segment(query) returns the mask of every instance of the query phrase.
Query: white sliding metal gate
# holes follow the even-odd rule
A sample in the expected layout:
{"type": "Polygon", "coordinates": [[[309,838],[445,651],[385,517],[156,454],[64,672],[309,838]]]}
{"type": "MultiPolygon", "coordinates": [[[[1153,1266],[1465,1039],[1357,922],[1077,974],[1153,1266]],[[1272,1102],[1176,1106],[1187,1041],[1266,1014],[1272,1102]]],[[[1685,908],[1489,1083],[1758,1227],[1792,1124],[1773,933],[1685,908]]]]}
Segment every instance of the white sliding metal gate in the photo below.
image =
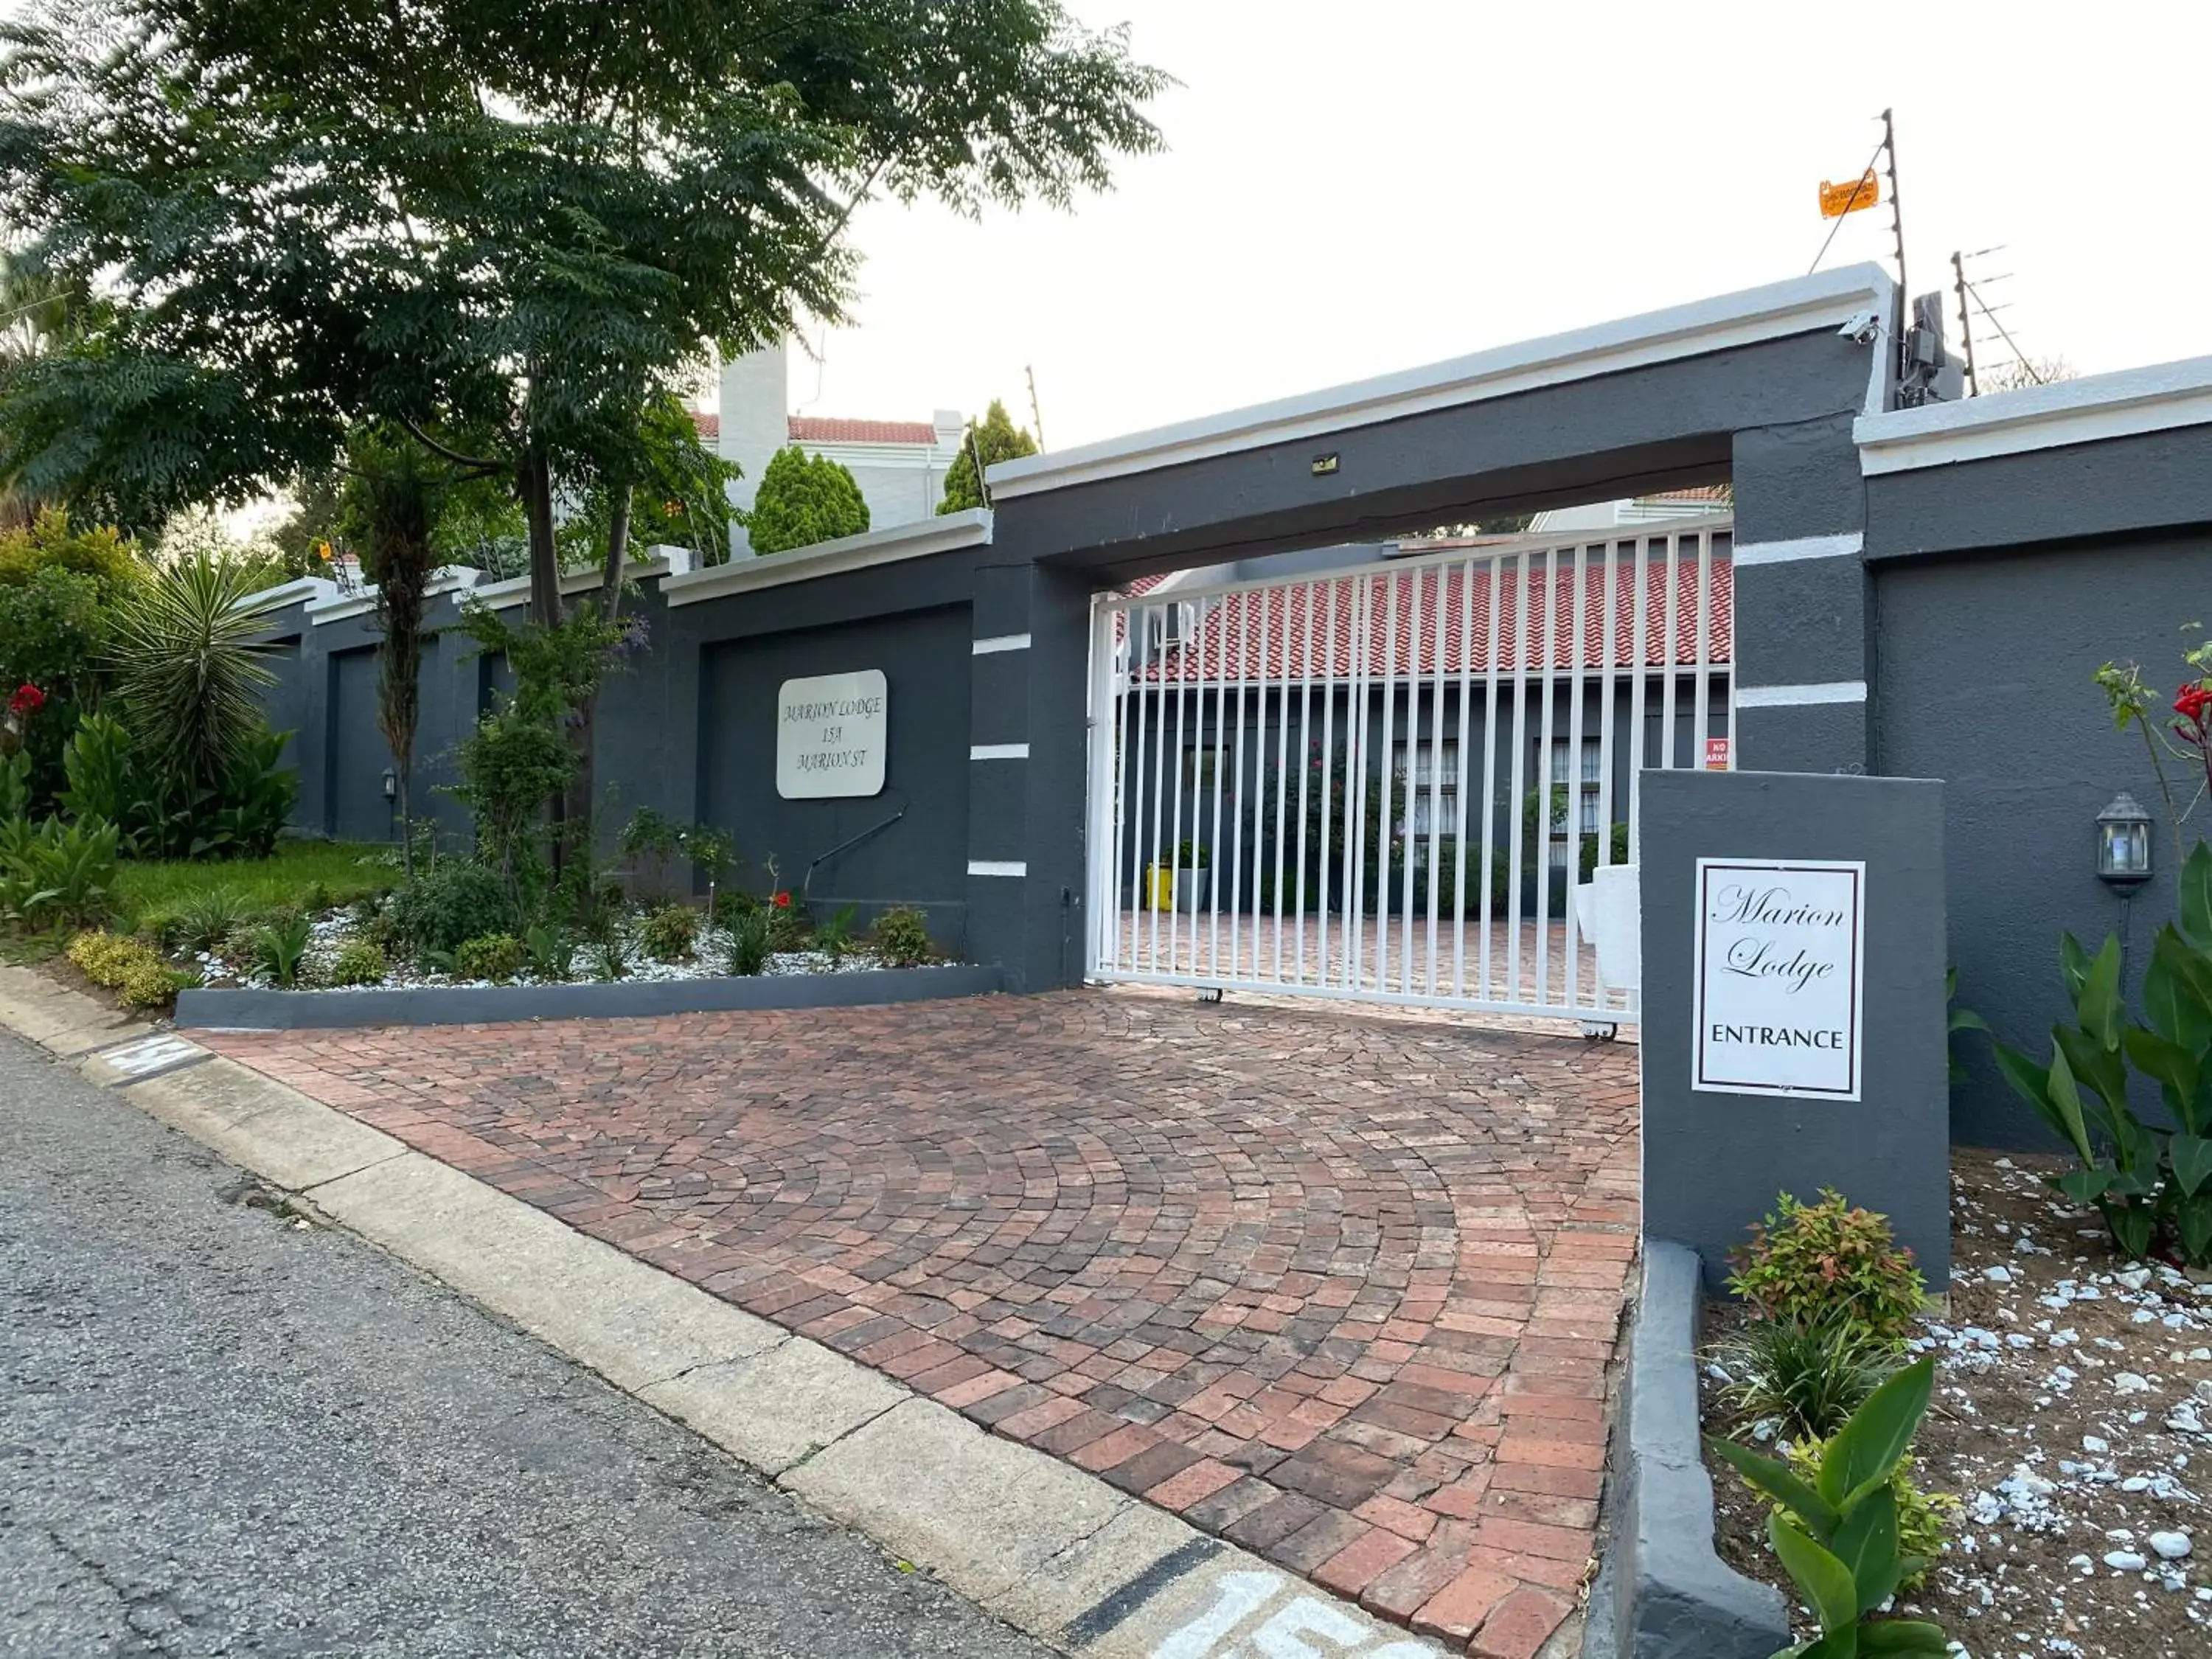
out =
{"type": "Polygon", "coordinates": [[[1462,543],[1299,579],[1200,585],[1175,578],[1097,599],[1092,650],[1088,970],[1095,979],[1476,1009],[1620,1024],[1638,1018],[1633,994],[1603,985],[1571,889],[1596,867],[1634,861],[1637,769],[1730,765],[1733,755],[1731,524],[1723,517],[1589,538],[1462,543]]]}

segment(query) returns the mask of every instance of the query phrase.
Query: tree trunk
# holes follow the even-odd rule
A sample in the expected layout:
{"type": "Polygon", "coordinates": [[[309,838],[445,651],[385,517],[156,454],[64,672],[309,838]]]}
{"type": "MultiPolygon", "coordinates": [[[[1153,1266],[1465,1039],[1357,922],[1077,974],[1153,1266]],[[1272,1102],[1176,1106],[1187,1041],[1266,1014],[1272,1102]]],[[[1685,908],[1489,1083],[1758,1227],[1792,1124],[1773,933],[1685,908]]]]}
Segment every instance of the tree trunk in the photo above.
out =
{"type": "Polygon", "coordinates": [[[556,544],[550,461],[542,447],[533,442],[526,447],[519,470],[518,488],[525,509],[529,547],[532,617],[540,627],[550,629],[559,624],[562,612],[559,562],[556,544]]]}
{"type": "Polygon", "coordinates": [[[614,489],[611,501],[609,537],[601,586],[602,615],[611,621],[618,615],[624,573],[629,556],[634,489],[626,484],[614,489]]]}

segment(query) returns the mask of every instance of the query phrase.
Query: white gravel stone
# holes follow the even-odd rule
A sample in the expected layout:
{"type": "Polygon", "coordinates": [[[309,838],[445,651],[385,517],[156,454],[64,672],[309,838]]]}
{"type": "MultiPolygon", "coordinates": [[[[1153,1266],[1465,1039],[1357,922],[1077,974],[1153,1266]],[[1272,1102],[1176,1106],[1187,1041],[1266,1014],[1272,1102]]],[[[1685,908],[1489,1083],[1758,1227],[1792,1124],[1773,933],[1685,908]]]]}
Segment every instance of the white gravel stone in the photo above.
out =
{"type": "Polygon", "coordinates": [[[2148,1565],[2147,1559],[2140,1552],[2116,1550],[2106,1553],[2103,1559],[2106,1566],[2118,1572],[2142,1572],[2148,1565]]]}
{"type": "Polygon", "coordinates": [[[2176,1531],[2160,1531],[2151,1534],[2148,1540],[2149,1547],[2161,1559],[2169,1561],[2185,1559],[2191,1554],[2193,1545],[2188,1534],[2176,1531]]]}

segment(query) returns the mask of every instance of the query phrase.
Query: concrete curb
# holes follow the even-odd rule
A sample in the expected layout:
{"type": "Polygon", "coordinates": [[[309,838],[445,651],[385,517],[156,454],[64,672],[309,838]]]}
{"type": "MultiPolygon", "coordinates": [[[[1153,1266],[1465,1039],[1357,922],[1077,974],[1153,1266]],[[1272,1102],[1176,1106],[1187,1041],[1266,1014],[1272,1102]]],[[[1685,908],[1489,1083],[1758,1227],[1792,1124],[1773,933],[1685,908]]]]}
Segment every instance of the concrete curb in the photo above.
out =
{"type": "Polygon", "coordinates": [[[996,967],[964,965],[834,974],[545,985],[353,990],[185,989],[178,996],[175,1024],[183,1029],[280,1030],[502,1023],[555,1018],[647,1017],[691,1012],[869,1006],[982,995],[1001,990],[1004,976],[996,967]]]}
{"type": "Polygon", "coordinates": [[[1604,1553],[1583,1652],[1585,1659],[1765,1659],[1790,1643],[1787,1606],[1779,1592],[1735,1573],[1714,1552],[1713,1490],[1702,1451],[1695,1356],[1703,1293],[1699,1258],[1685,1245],[1645,1238],[1643,1279],[1629,1352],[1625,1425],[1616,1434],[1613,1457],[1621,1496],[1604,1553]]]}
{"type": "MultiPolygon", "coordinates": [[[[1058,1651],[1087,1659],[1226,1659],[1252,1654],[1355,1653],[1361,1659],[1439,1659],[1443,1651],[1045,1454],[997,1437],[840,1353],[763,1321],[222,1056],[169,1056],[168,1068],[140,1081],[71,1043],[100,1026],[100,1005],[38,977],[37,996],[0,975],[0,1024],[52,1033],[51,1050],[178,1129],[533,1335],[721,1447],[820,1512],[854,1528],[1058,1651]]],[[[109,1036],[107,1049],[146,1041],[149,1030],[132,1024],[109,1036]]]]}

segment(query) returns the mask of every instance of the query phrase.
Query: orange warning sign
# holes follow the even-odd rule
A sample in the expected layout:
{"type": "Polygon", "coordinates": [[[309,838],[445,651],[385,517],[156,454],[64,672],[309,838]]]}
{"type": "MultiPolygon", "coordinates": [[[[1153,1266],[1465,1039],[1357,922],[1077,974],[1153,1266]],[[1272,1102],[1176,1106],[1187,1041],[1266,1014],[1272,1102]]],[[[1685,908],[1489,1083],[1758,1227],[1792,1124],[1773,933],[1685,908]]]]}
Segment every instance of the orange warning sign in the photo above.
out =
{"type": "Polygon", "coordinates": [[[1874,170],[1869,169],[1860,179],[1838,184],[1823,180],[1820,186],[1820,213],[1823,217],[1834,218],[1876,205],[1881,199],[1879,177],[1874,170]]]}

